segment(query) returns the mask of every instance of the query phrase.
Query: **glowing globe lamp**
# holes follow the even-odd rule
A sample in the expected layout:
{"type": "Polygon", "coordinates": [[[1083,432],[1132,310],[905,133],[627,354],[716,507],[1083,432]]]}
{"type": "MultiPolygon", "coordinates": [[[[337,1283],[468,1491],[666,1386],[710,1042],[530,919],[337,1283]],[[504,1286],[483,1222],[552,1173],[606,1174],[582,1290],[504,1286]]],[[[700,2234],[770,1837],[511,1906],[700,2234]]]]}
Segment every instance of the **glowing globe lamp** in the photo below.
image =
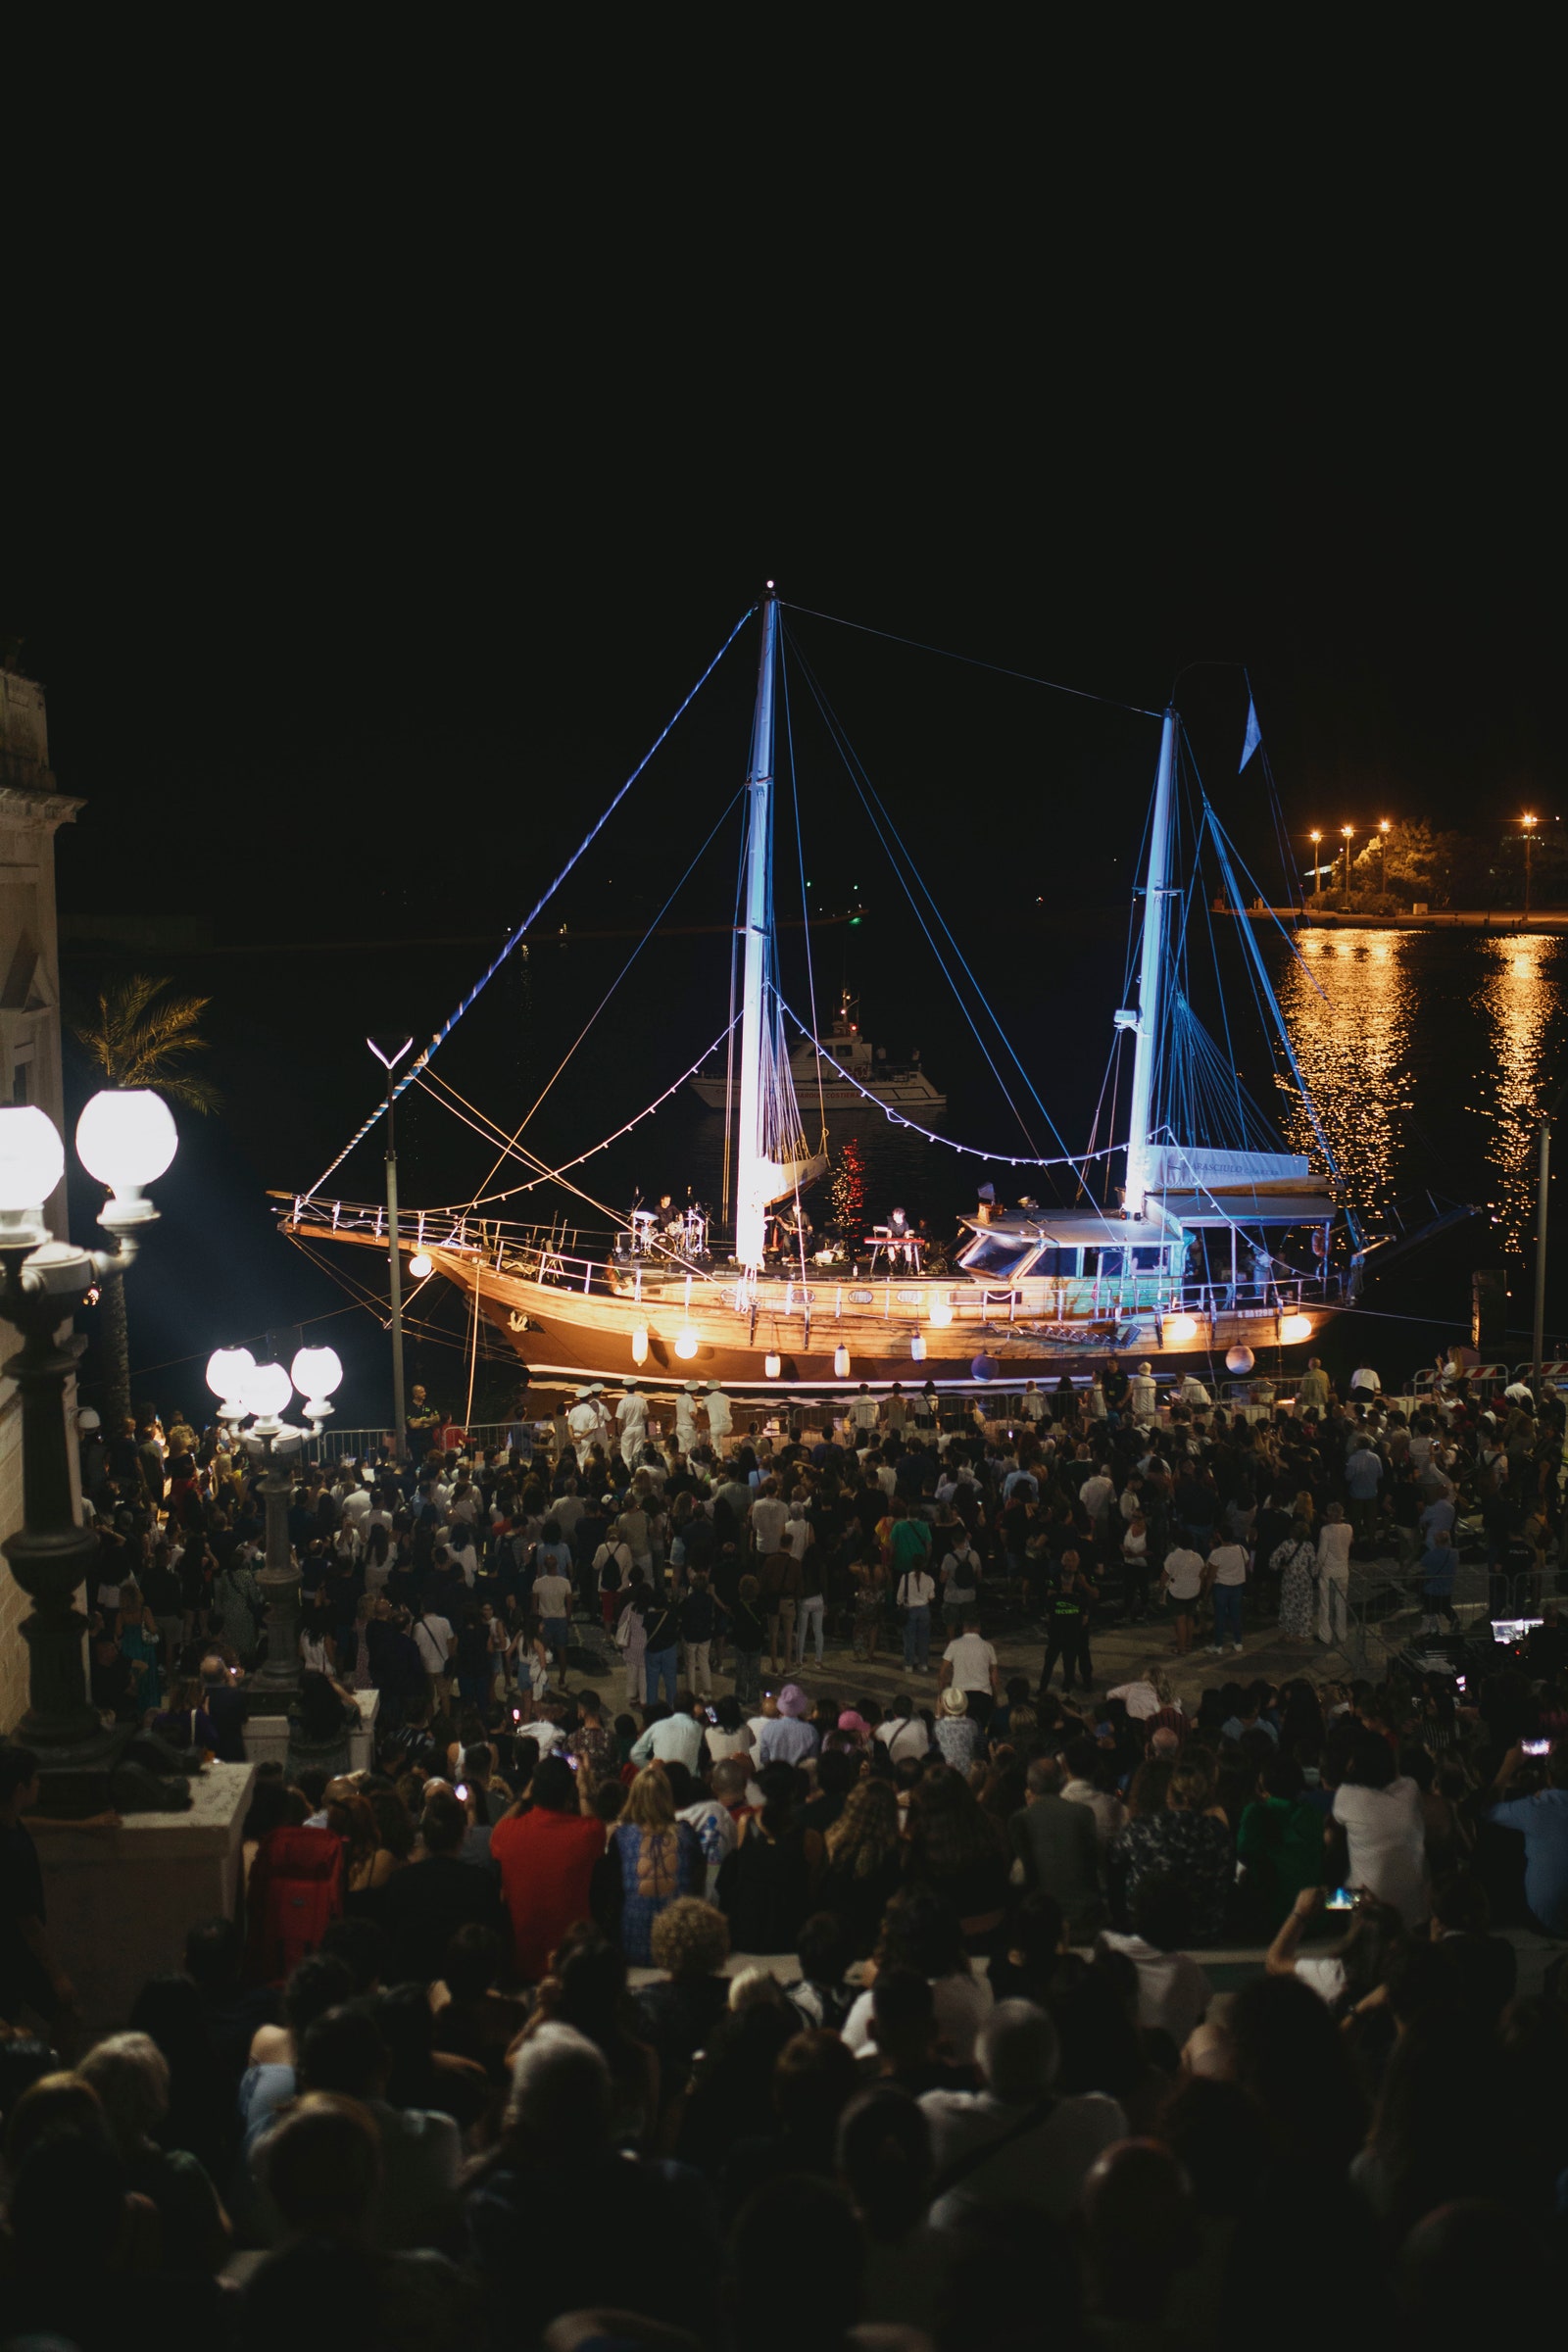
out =
{"type": "Polygon", "coordinates": [[[177,1151],[177,1131],[167,1103],[151,1090],[104,1090],[89,1100],[78,1120],[75,1135],[77,1153],[87,1170],[115,1195],[115,1213],[101,1221],[123,1224],[150,1220],[156,1212],[142,1198],[143,1189],[167,1172],[177,1151]]]}
{"type": "Polygon", "coordinates": [[[335,1348],[301,1348],[288,1373],[302,1396],[312,1400],[305,1408],[315,1419],[315,1408],[343,1385],[343,1370],[335,1348]]]}
{"type": "Polygon", "coordinates": [[[1167,1321],[1164,1327],[1165,1340],[1171,1345],[1179,1348],[1191,1346],[1198,1340],[1199,1326],[1196,1319],[1187,1315],[1179,1315],[1167,1321]]]}
{"type": "Polygon", "coordinates": [[[1293,1313],[1282,1317],[1280,1324],[1280,1340],[1283,1345],[1298,1344],[1311,1338],[1311,1319],[1302,1313],[1293,1313]]]}
{"type": "Polygon", "coordinates": [[[411,1276],[417,1280],[424,1280],[434,1272],[433,1261],[426,1252],[418,1251],[411,1257],[409,1268],[411,1276]]]}
{"type": "Polygon", "coordinates": [[[696,1333],[688,1328],[681,1331],[675,1341],[675,1353],[678,1358],[689,1361],[695,1358],[698,1352],[699,1341],[696,1333]]]}
{"type": "Polygon", "coordinates": [[[0,1108],[0,1224],[13,1240],[47,1238],[41,1219],[42,1205],[64,1174],[64,1146],[51,1120],[41,1108],[31,1105],[0,1108]]]}
{"type": "Polygon", "coordinates": [[[946,1298],[934,1297],[929,1304],[929,1320],[934,1327],[945,1328],[952,1324],[954,1312],[951,1302],[946,1298]]]}
{"type": "Polygon", "coordinates": [[[217,1349],[210,1358],[206,1370],[208,1388],[220,1399],[221,1419],[239,1420],[248,1409],[242,1399],[245,1383],[255,1369],[255,1360],[248,1348],[217,1349]]]}
{"type": "Polygon", "coordinates": [[[1255,1358],[1253,1351],[1246,1346],[1236,1346],[1229,1349],[1226,1356],[1227,1369],[1234,1374],[1241,1376],[1249,1373],[1254,1368],[1255,1358]]]}
{"type": "Polygon", "coordinates": [[[275,1419],[286,1408],[292,1394],[292,1384],[288,1374],[280,1364],[270,1363],[253,1367],[244,1377],[240,1394],[243,1406],[260,1420],[275,1419]]]}

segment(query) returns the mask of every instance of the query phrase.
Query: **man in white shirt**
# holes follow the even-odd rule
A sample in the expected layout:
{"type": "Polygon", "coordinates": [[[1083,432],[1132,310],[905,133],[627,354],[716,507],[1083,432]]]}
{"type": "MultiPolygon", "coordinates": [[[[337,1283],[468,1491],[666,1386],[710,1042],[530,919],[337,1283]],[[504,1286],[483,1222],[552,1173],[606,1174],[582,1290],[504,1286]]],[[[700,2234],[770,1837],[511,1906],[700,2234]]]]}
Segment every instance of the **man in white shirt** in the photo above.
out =
{"type": "Polygon", "coordinates": [[[807,1549],[812,1539],[811,1525],[806,1514],[807,1496],[804,1491],[797,1489],[790,1498],[790,1514],[786,1521],[780,1547],[787,1551],[797,1560],[804,1560],[807,1549]]]}
{"type": "Polygon", "coordinates": [[[998,2003],[979,2029],[974,2049],[985,2087],[979,2092],[933,2090],[919,2098],[931,2132],[934,2178],[961,2169],[960,2177],[934,2202],[927,2221],[938,2230],[953,2229],[985,2208],[1024,2206],[1063,2223],[1075,2207],[1089,2171],[1102,2150],[1128,2134],[1127,2118],[1117,2102],[1097,2092],[1049,2101],[1059,2069],[1060,2051],[1055,2026],[1046,2012],[1023,2000],[998,2003]]]}
{"type": "Polygon", "coordinates": [[[1157,1411],[1157,1391],[1150,1362],[1141,1362],[1129,1385],[1129,1411],[1136,1425],[1146,1426],[1154,1421],[1157,1411]]]}
{"type": "Polygon", "coordinates": [[[775,1482],[770,1478],[763,1481],[751,1506],[750,1518],[758,1558],[764,1558],[782,1548],[782,1539],[789,1515],[786,1505],[778,1496],[775,1482]]]}
{"type": "Polygon", "coordinates": [[[1363,1364],[1356,1367],[1350,1375],[1349,1392],[1352,1399],[1359,1397],[1363,1402],[1369,1402],[1381,1393],[1381,1381],[1378,1373],[1373,1367],[1363,1364]]]}
{"type": "Polygon", "coordinates": [[[1344,1644],[1348,1632],[1348,1600],[1351,1529],[1339,1502],[1330,1503],[1317,1544],[1317,1571],[1319,1583],[1318,1641],[1326,1644],[1344,1644]]]}
{"type": "Polygon", "coordinates": [[[536,1576],[533,1588],[534,1604],[540,1616],[542,1635],[547,1648],[559,1662],[564,1662],[568,1642],[571,1600],[571,1587],[568,1577],[558,1572],[536,1576]]]}
{"type": "Polygon", "coordinates": [[[906,1696],[894,1700],[892,1713],[877,1729],[874,1737],[886,1746],[890,1760],[896,1763],[907,1759],[922,1759],[929,1752],[930,1737],[924,1721],[913,1712],[912,1703],[906,1696]]]}
{"type": "Polygon", "coordinates": [[[999,1690],[999,1666],[996,1648],[981,1637],[977,1618],[965,1617],[961,1634],[947,1644],[939,1674],[939,1691],[951,1685],[966,1693],[968,1713],[983,1733],[999,1690]]]}
{"type": "Polygon", "coordinates": [[[681,1762],[693,1776],[700,1772],[706,1716],[689,1707],[661,1718],[647,1729],[633,1745],[630,1761],[641,1768],[652,1760],[681,1762]]]}
{"type": "Polygon", "coordinates": [[[453,1645],[453,1630],[449,1620],[430,1610],[418,1616],[413,1626],[414,1639],[431,1688],[430,1693],[433,1704],[439,1695],[436,1686],[446,1674],[453,1645]]]}
{"type": "Polygon", "coordinates": [[[615,1408],[622,1459],[629,1469],[636,1466],[647,1436],[647,1402],[636,1384],[630,1383],[615,1408]]]}
{"type": "Polygon", "coordinates": [[[858,1394],[852,1400],[848,1409],[848,1418],[858,1445],[862,1446],[867,1443],[878,1422],[879,1410],[876,1400],[869,1395],[868,1384],[861,1382],[858,1394]]]}
{"type": "Polygon", "coordinates": [[[689,1380],[675,1399],[675,1432],[677,1445],[682,1452],[689,1455],[699,1441],[701,1430],[699,1416],[702,1410],[699,1384],[689,1380]]]}
{"type": "Polygon", "coordinates": [[[581,1388],[575,1394],[574,1401],[567,1413],[567,1427],[571,1442],[580,1459],[591,1445],[599,1430],[599,1412],[589,1389],[581,1388]]]}
{"type": "Polygon", "coordinates": [[[732,1428],[732,1402],[717,1383],[709,1383],[706,1404],[709,1433],[715,1446],[719,1446],[729,1438],[732,1428]]]}
{"type": "Polygon", "coordinates": [[[1212,1654],[1220,1654],[1228,1638],[1235,1652],[1243,1651],[1242,1627],[1242,1597],[1250,1567],[1250,1554],[1243,1544],[1234,1542],[1219,1544],[1209,1553],[1207,1562],[1214,1612],[1214,1639],[1209,1646],[1212,1654]]]}

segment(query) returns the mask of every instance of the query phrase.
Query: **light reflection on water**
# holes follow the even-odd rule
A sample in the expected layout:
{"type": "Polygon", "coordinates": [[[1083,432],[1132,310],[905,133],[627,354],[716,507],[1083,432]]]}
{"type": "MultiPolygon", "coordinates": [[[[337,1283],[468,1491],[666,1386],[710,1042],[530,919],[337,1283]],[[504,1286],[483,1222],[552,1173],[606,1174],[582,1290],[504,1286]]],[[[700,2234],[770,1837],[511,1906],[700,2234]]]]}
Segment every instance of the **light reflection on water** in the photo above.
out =
{"type": "Polygon", "coordinates": [[[1497,1173],[1497,1187],[1491,1204],[1511,1232],[1520,1236],[1532,1222],[1538,1132],[1541,1112],[1556,1090],[1546,1058],[1548,1037],[1563,1001],[1556,974],[1562,956],[1562,941],[1544,935],[1522,935],[1510,938],[1487,938],[1480,943],[1487,964],[1477,1000],[1487,1015],[1494,1052],[1466,1108],[1470,1115],[1491,1120],[1494,1141],[1488,1157],[1497,1173]]]}
{"type": "MultiPolygon", "coordinates": [[[[1403,1129],[1413,1102],[1411,1054],[1415,1001],[1406,965],[1409,935],[1396,931],[1336,934],[1306,931],[1299,935],[1302,963],[1290,962],[1279,994],[1288,1031],[1328,1143],[1357,1203],[1376,1213],[1386,1212],[1399,1188],[1403,1129]]],[[[1322,1163],[1312,1123],[1298,1100],[1288,1095],[1287,1147],[1322,1163]]]]}
{"type": "MultiPolygon", "coordinates": [[[[1306,928],[1298,937],[1305,971],[1291,958],[1278,973],[1277,987],[1289,1033],[1351,1198],[1377,1220],[1399,1199],[1408,1210],[1428,1188],[1448,1200],[1468,1200],[1495,1212],[1497,1242],[1522,1247],[1533,1223],[1536,1137],[1541,1113],[1558,1094],[1568,1032],[1568,942],[1556,935],[1358,930],[1339,932],[1306,928]]],[[[1320,1159],[1307,1114],[1282,1095],[1288,1146],[1320,1159]]]]}

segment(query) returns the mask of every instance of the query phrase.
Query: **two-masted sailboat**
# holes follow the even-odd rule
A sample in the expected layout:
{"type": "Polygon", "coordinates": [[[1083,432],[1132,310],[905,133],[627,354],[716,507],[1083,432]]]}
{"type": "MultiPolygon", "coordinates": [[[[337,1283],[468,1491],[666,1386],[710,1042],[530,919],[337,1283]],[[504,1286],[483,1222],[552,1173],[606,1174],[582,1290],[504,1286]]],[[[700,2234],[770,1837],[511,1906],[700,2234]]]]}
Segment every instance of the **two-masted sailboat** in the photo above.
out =
{"type": "MultiPolygon", "coordinates": [[[[571,1381],[638,1379],[662,1388],[696,1378],[760,1390],[795,1384],[824,1393],[860,1382],[1002,1379],[1013,1385],[1105,1355],[1226,1358],[1241,1369],[1264,1350],[1300,1348],[1359,1288],[1362,1255],[1353,1219],[1341,1231],[1332,1165],[1314,1172],[1304,1155],[1200,1140],[1201,1090],[1190,1083],[1195,1054],[1215,1055],[1186,997],[1173,867],[1180,721],[1174,707],[1163,712],[1143,883],[1137,1003],[1113,1013],[1133,1052],[1120,1208],[976,1205],[943,1272],[922,1265],[917,1242],[875,1234],[842,1262],[817,1263],[804,1241],[780,1250],[776,1217],[827,1165],[805,1133],[785,1032],[773,908],[775,702],[781,610],[771,585],[760,607],[760,655],[745,796],[738,1023],[731,1023],[721,1097],[732,1116],[733,1230],[702,1237],[625,1224],[598,1252],[559,1230],[493,1220],[475,1206],[404,1212],[397,1240],[421,1276],[433,1271],[458,1286],[535,1375],[571,1381]]],[[[390,1239],[383,1205],[280,1195],[283,1230],[304,1240],[348,1242],[386,1252],[390,1239]]],[[[826,1074],[856,1072],[830,1039],[807,1044],[826,1074]]],[[[1290,1053],[1267,972],[1251,948],[1278,1032],[1269,1044],[1290,1053]]]]}

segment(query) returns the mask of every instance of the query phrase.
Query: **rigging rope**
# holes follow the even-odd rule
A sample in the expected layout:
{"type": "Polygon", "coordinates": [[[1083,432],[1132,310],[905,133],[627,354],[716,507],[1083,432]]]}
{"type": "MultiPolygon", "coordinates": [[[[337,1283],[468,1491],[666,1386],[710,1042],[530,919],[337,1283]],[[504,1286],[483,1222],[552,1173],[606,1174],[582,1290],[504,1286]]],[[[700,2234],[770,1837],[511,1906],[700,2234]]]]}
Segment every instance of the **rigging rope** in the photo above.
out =
{"type": "Polygon", "coordinates": [[[1077,688],[982,660],[925,644],[895,633],[780,601],[783,609],[909,647],[932,655],[1080,699],[1088,700],[1145,717],[1160,719],[1164,713],[1146,710],[1111,697],[1077,688]]]}
{"type": "Polygon", "coordinates": [[[756,610],[755,605],[741,615],[728,637],[591,828],[522,922],[514,928],[494,959],[411,1067],[390,1088],[389,1092],[303,1198],[309,1201],[383,1116],[390,1102],[403,1095],[532,926],[541,911],[574,868],[680,719],[756,610]]]}

